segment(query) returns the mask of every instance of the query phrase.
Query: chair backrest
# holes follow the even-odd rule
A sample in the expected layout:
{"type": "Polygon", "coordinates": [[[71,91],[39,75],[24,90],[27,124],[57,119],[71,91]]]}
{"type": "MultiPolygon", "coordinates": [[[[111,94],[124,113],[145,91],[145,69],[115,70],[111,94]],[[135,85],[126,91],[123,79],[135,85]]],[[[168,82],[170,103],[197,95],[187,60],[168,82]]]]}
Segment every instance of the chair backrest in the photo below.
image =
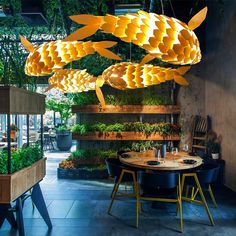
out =
{"type": "Polygon", "coordinates": [[[120,176],[122,170],[121,165],[121,164],[118,158],[108,158],[105,160],[109,176],[113,177],[117,177],[120,176]]]}
{"type": "Polygon", "coordinates": [[[202,184],[210,184],[216,181],[219,173],[220,166],[216,164],[206,164],[202,166],[202,168],[196,171],[199,181],[202,184]]]}
{"type": "Polygon", "coordinates": [[[144,186],[146,188],[164,188],[168,189],[169,188],[173,188],[177,186],[178,184],[178,178],[179,174],[174,172],[158,172],[148,173],[144,171],[138,171],[138,184],[139,182],[140,186],[144,186]]]}

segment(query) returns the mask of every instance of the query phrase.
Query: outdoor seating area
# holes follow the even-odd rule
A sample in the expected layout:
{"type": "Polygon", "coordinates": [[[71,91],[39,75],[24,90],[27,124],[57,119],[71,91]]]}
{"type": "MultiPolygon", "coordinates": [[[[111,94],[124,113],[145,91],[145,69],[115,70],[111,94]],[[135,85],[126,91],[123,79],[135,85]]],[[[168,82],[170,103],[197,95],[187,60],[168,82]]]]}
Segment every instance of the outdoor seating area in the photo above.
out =
{"type": "Polygon", "coordinates": [[[80,1],[60,0],[15,0],[0,2],[0,144],[0,236],[36,236],[81,235],[85,236],[126,235],[167,235],[206,236],[217,235],[234,236],[236,232],[236,174],[235,144],[236,88],[234,54],[236,1],[230,0],[111,0],[80,1]]]}

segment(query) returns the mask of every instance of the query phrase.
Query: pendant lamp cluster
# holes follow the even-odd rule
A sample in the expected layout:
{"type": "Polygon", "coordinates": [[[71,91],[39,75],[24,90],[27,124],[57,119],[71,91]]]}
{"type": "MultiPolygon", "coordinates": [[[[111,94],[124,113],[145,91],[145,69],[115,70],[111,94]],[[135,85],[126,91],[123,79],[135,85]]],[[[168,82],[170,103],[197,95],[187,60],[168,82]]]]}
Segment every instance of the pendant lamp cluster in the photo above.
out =
{"type": "Polygon", "coordinates": [[[21,36],[21,41],[24,46],[30,53],[26,60],[25,71],[26,75],[41,76],[53,74],[49,81],[49,89],[56,88],[64,92],[83,92],[95,89],[100,102],[104,106],[104,101],[100,87],[105,83],[117,89],[132,89],[141,88],[162,83],[166,81],[172,80],[181,85],[188,85],[188,81],[182,77],[190,68],[190,66],[185,66],[177,68],[167,68],[145,64],[152,60],[158,58],[165,62],[177,65],[192,65],[201,61],[201,53],[198,39],[193,30],[197,28],[206,18],[207,10],[207,6],[199,12],[186,24],[177,19],[162,15],[140,11],[135,14],[128,14],[119,16],[107,15],[106,16],[80,15],[70,16],[72,20],[79,24],[85,25],[74,32],[64,39],[41,44],[35,48],[28,40],[21,36]],[[112,34],[121,40],[128,43],[132,43],[146,50],[148,53],[142,60],[140,64],[128,62],[124,62],[110,66],[97,78],[83,70],[70,69],[70,70],[63,69],[64,66],[71,62],[91,54],[98,53],[102,56],[116,60],[121,60],[121,58],[108,49],[117,44],[116,42],[108,41],[95,42],[89,41],[85,42],[79,41],[96,33],[99,29],[106,33],[112,34]]]}

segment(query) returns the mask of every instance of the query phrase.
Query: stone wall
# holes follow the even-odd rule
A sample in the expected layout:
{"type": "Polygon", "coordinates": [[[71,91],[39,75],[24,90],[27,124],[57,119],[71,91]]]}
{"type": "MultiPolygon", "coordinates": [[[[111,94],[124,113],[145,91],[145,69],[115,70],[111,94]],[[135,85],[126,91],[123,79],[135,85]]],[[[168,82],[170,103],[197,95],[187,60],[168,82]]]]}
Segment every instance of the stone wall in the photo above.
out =
{"type": "Polygon", "coordinates": [[[222,150],[222,159],[226,161],[225,174],[225,185],[236,191],[236,104],[236,29],[236,1],[232,0],[211,0],[207,1],[208,11],[206,22],[206,51],[203,55],[202,61],[198,64],[194,66],[186,77],[190,82],[190,86],[186,88],[181,88],[179,95],[179,101],[182,110],[180,120],[184,134],[182,138],[182,143],[189,141],[189,123],[192,115],[209,115],[212,119],[212,124],[213,130],[217,132],[222,138],[221,146],[222,150]]]}
{"type": "Polygon", "coordinates": [[[217,133],[217,134],[222,136],[222,158],[226,161],[225,184],[236,192],[236,110],[236,56],[235,58],[236,50],[236,28],[235,24],[236,20],[236,1],[232,0],[225,0],[223,1],[209,1],[208,5],[209,7],[209,13],[207,23],[206,45],[207,53],[204,65],[204,71],[203,76],[206,81],[205,106],[206,113],[210,115],[213,119],[213,128],[217,133]]]}

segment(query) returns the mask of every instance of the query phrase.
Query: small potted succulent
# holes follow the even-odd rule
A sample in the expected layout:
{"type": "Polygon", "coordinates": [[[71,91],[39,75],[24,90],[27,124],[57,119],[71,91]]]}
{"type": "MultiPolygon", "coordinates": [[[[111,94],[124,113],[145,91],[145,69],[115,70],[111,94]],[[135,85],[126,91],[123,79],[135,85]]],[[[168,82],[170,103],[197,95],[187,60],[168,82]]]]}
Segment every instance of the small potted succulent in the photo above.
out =
{"type": "Polygon", "coordinates": [[[207,140],[206,145],[207,150],[207,154],[213,158],[211,159],[219,159],[220,155],[220,139],[215,132],[211,130],[211,131],[208,132],[206,140],[207,140]]]}

